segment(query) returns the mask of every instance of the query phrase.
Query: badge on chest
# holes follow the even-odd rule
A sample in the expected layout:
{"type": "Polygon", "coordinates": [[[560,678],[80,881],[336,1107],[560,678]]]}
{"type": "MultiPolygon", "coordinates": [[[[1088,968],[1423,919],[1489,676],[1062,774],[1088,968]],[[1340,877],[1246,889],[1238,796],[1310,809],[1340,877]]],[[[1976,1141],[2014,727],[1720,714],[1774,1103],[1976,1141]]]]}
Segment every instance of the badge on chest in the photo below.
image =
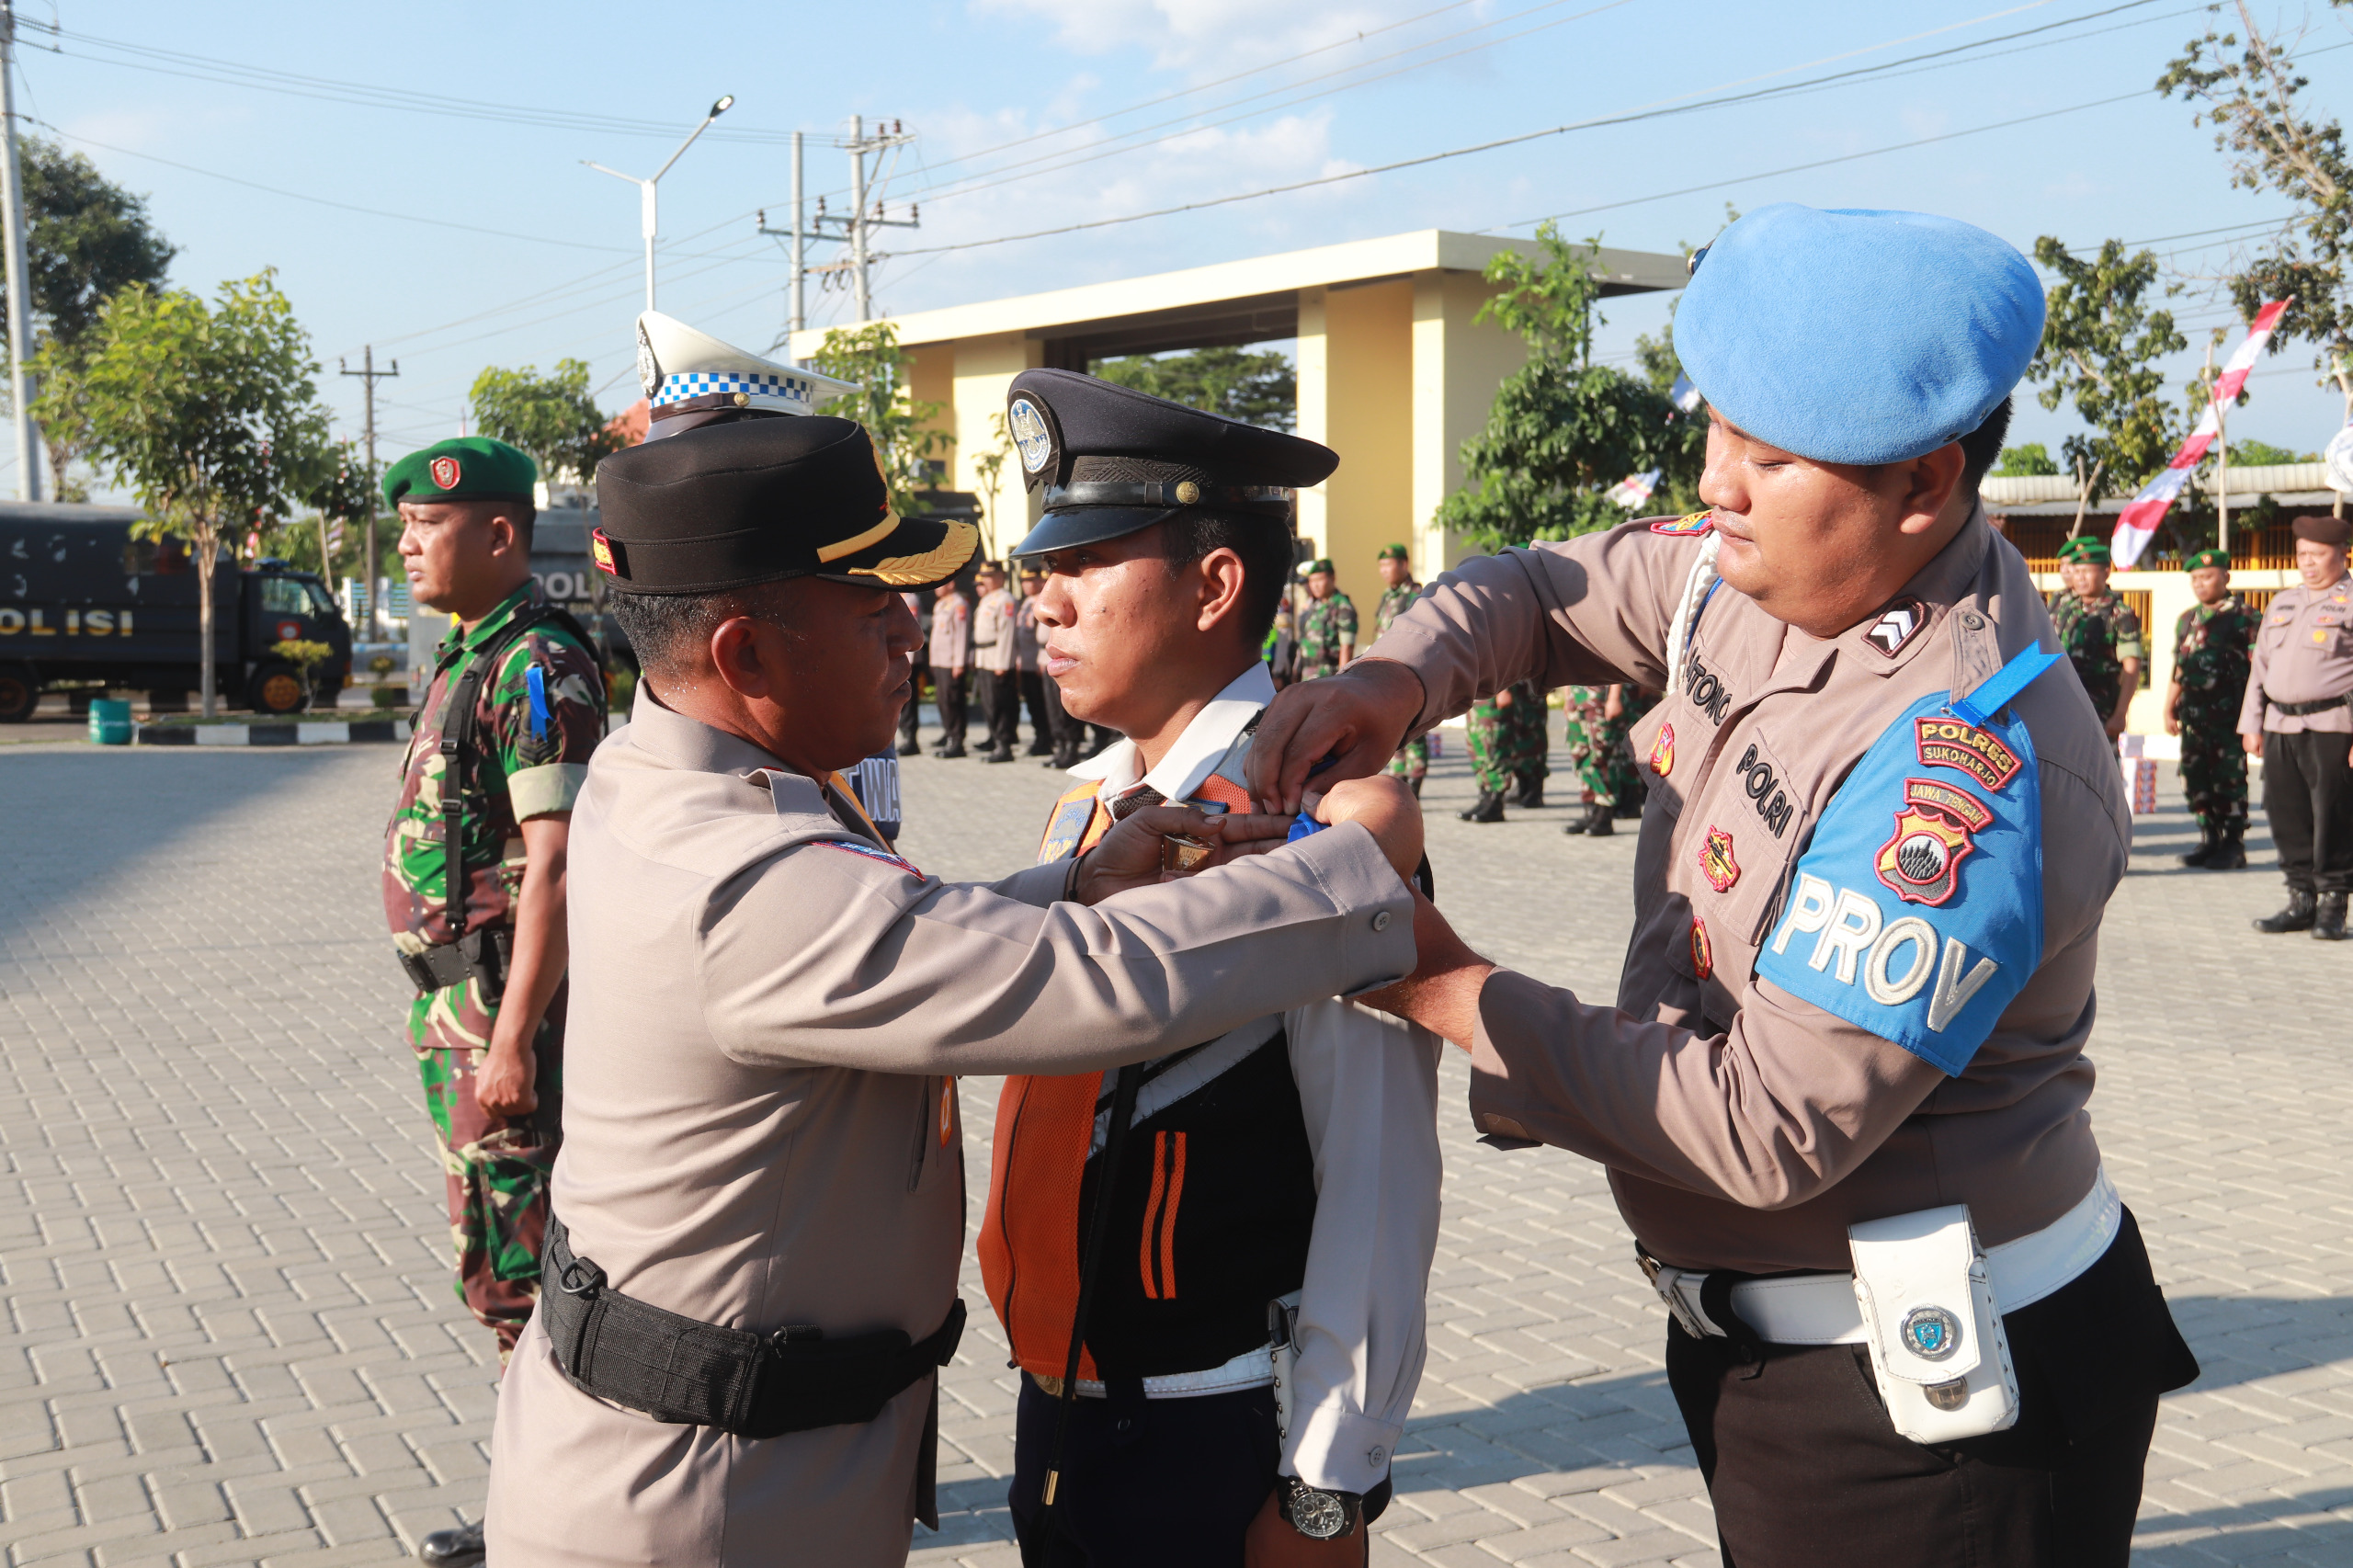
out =
{"type": "Polygon", "coordinates": [[[1095,797],[1092,790],[1081,797],[1065,798],[1057,806],[1048,826],[1038,855],[1038,863],[1043,864],[1065,858],[1080,847],[1095,811],[1095,797]]]}

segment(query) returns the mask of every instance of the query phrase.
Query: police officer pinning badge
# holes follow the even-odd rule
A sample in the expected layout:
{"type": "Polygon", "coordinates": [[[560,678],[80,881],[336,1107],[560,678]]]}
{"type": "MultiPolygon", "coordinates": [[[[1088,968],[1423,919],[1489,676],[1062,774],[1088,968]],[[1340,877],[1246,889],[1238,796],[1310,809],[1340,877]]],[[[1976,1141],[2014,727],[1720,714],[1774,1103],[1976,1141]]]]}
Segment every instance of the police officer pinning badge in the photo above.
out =
{"type": "Polygon", "coordinates": [[[1961,1324],[1956,1314],[1940,1306],[1927,1305],[1913,1308],[1903,1320],[1899,1332],[1905,1346],[1921,1358],[1932,1361],[1942,1361],[1949,1358],[1960,1347],[1962,1337],[1961,1324]]]}
{"type": "Polygon", "coordinates": [[[1729,891],[1738,881],[1742,870],[1735,858],[1733,841],[1730,833],[1711,825],[1699,853],[1699,864],[1711,887],[1719,893],[1729,891]]]}
{"type": "Polygon", "coordinates": [[[1008,406],[1008,429],[1021,460],[1025,474],[1034,476],[1045,473],[1055,456],[1055,439],[1047,417],[1037,403],[1027,396],[1015,399],[1008,406]]]}
{"type": "Polygon", "coordinates": [[[434,458],[429,466],[429,474],[436,485],[444,491],[457,488],[461,477],[460,461],[454,457],[445,455],[434,458]]]}
{"type": "Polygon", "coordinates": [[[1864,634],[1867,642],[1886,656],[1893,657],[1927,621],[1927,612],[1919,601],[1908,598],[1900,601],[1883,613],[1864,634]]]}

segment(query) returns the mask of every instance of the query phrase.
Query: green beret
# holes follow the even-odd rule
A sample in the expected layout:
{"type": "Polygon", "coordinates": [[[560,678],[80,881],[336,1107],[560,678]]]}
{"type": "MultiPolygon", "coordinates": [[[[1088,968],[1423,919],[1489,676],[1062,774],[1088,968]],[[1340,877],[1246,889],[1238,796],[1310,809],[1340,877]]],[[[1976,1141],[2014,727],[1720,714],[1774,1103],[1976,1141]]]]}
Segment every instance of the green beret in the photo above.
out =
{"type": "Polygon", "coordinates": [[[1299,574],[1302,578],[1319,573],[1332,574],[1336,573],[1336,566],[1330,558],[1318,558],[1304,564],[1299,570],[1299,574]]]}
{"type": "Polygon", "coordinates": [[[2082,562],[2095,564],[2109,565],[2112,559],[2110,547],[2107,541],[2092,535],[2078,535],[2065,541],[2059,551],[2058,558],[2063,562],[2082,562]]]}
{"type": "Polygon", "coordinates": [[[404,498],[423,502],[507,500],[529,504],[534,501],[538,469],[530,457],[515,447],[487,437],[462,437],[445,439],[400,459],[386,468],[381,489],[387,503],[396,507],[404,498]]]}
{"type": "Polygon", "coordinates": [[[2185,571],[2194,571],[2208,567],[2218,567],[2226,571],[2230,569],[2232,562],[2229,553],[2222,550],[2210,548],[2194,551],[2185,560],[2185,571]]]}
{"type": "Polygon", "coordinates": [[[1409,562],[1410,558],[1407,547],[1402,543],[1392,543],[1377,552],[1376,560],[1394,560],[1402,562],[1409,562]]]}

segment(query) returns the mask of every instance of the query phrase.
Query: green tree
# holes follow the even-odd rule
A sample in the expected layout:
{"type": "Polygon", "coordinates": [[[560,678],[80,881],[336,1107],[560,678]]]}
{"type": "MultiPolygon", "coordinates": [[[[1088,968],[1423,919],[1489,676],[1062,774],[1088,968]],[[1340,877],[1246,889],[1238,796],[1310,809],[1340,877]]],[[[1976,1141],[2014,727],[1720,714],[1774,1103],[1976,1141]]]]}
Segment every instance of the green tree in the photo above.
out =
{"type": "Polygon", "coordinates": [[[320,574],[332,584],[339,552],[331,542],[331,535],[338,524],[355,556],[364,551],[362,529],[373,508],[377,482],[355,442],[346,439],[327,453],[315,480],[301,498],[313,514],[320,574]]]}
{"type": "Polygon", "coordinates": [[[327,415],[317,401],[310,341],[269,271],[222,284],[217,304],[185,290],[159,291],[136,284],[109,297],[74,352],[52,342],[41,354],[42,390],[35,412],[44,424],[70,432],[79,449],[137,497],[147,514],[132,529],[142,539],[177,535],[188,540],[199,577],[201,708],[208,718],[216,711],[212,582],[223,544],[239,528],[273,526],[289,516],[294,502],[319,483],[327,464],[327,415]]]}
{"type": "Polygon", "coordinates": [[[542,377],[534,366],[516,370],[487,367],[476,379],[469,394],[479,432],[516,447],[533,457],[543,483],[569,473],[584,488],[592,483],[597,463],[626,444],[608,428],[610,418],[599,411],[589,391],[590,368],[584,360],[559,359],[552,373],[542,377]]]}
{"type": "Polygon", "coordinates": [[[1215,347],[1161,356],[1131,356],[1095,361],[1091,374],[1157,396],[1257,426],[1285,431],[1295,429],[1297,410],[1296,371],[1289,358],[1277,351],[1251,352],[1236,347],[1215,347]]]}
{"type": "MultiPolygon", "coordinates": [[[[160,286],[176,250],[149,222],[143,199],[106,180],[85,155],[66,152],[43,138],[28,136],[18,142],[28,222],[28,268],[36,328],[41,335],[71,342],[87,333],[108,297],[131,285],[160,286]]],[[[0,327],[6,324],[6,299],[0,299],[0,327]]]]}
{"type": "Polygon", "coordinates": [[[2043,443],[2037,442],[2005,448],[1993,472],[1995,475],[2002,477],[2025,477],[2055,476],[2061,472],[2043,443]]]}
{"type": "Polygon", "coordinates": [[[2251,320],[2268,300],[2291,300],[2269,340],[2272,353],[2299,338],[2314,347],[2314,369],[2335,381],[2353,422],[2353,295],[2348,295],[2347,263],[2353,256],[2353,168],[2338,121],[2309,113],[2300,99],[2309,84],[2293,57],[2297,39],[2259,29],[2243,0],[2234,0],[2243,31],[2221,34],[2212,28],[2188,42],[2155,84],[2160,96],[2179,96],[2196,106],[2192,122],[2214,125],[2217,147],[2227,153],[2234,187],[2276,192],[2296,206],[2295,215],[2245,265],[2223,278],[2242,320],[2251,320]]]}
{"type": "Polygon", "coordinates": [[[935,424],[947,410],[941,403],[913,399],[907,378],[915,359],[899,347],[894,325],[881,322],[830,330],[810,363],[817,371],[859,384],[859,390],[828,403],[824,412],[854,419],[866,428],[881,458],[893,508],[904,515],[926,509],[916,492],[933,487],[934,476],[927,465],[936,454],[944,454],[957,437],[935,424]]]}
{"type": "Polygon", "coordinates": [[[2300,453],[2256,439],[2244,439],[2232,442],[2230,449],[2230,458],[2234,466],[2256,467],[2290,465],[2322,461],[2321,455],[2314,453],[2300,453]]]}
{"type": "Polygon", "coordinates": [[[2170,312],[2143,303],[2157,278],[2157,259],[2146,249],[2128,257],[2121,241],[2107,240],[2092,259],[2077,258],[2054,236],[2038,238],[2034,253],[2037,262],[2058,279],[2047,290],[2046,331],[2025,376],[2042,385],[2038,400],[2049,410],[2069,402],[2088,430],[2065,437],[2062,449],[2077,480],[2080,504],[2069,534],[2079,533],[2091,501],[2138,483],[2168,461],[2181,436],[2173,407],[2163,394],[2165,376],[2156,360],[2188,347],[2170,312]]]}
{"type": "Polygon", "coordinates": [[[1548,222],[1536,233],[1542,253],[1533,259],[1507,250],[1491,259],[1484,277],[1500,287],[1475,316],[1518,333],[1529,343],[1530,358],[1499,387],[1484,429],[1463,445],[1466,483],[1442,502],[1437,518],[1447,527],[1468,534],[1486,548],[1574,536],[1621,521],[1626,514],[1601,493],[1631,473],[1660,469],[1663,491],[1695,488],[1704,459],[1705,430],[1698,420],[1676,419],[1664,388],[1591,360],[1599,285],[1593,273],[1598,240],[1573,246],[1548,222]]]}

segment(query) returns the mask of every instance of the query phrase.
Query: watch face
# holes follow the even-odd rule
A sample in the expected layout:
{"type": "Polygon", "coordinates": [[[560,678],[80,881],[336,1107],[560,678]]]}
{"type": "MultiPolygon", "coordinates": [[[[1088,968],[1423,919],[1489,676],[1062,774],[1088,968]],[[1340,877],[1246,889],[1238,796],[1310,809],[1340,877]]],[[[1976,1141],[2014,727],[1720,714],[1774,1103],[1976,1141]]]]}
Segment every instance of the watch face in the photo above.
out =
{"type": "Polygon", "coordinates": [[[1314,1540],[1334,1540],[1346,1531],[1349,1520],[1344,1499],[1333,1493],[1301,1485],[1293,1489],[1291,1503],[1292,1524],[1301,1534],[1314,1540]]]}

